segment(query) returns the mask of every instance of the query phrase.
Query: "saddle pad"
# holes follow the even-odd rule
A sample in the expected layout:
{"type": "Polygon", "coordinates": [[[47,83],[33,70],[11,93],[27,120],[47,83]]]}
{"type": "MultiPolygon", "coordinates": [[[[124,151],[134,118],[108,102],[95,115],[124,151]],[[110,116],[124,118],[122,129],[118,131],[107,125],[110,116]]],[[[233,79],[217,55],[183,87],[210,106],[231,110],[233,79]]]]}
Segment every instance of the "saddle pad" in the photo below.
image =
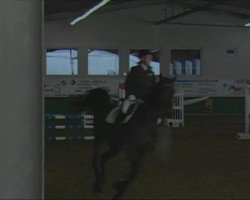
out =
{"type": "Polygon", "coordinates": [[[127,115],[124,120],[123,119],[121,123],[124,124],[128,122],[135,112],[140,104],[141,103],[137,103],[135,104],[134,105],[133,109],[130,113],[130,114],[127,115]]]}
{"type": "Polygon", "coordinates": [[[121,111],[120,112],[121,107],[119,106],[117,106],[111,110],[106,117],[105,121],[108,123],[115,123],[116,119],[116,118],[121,111]]]}

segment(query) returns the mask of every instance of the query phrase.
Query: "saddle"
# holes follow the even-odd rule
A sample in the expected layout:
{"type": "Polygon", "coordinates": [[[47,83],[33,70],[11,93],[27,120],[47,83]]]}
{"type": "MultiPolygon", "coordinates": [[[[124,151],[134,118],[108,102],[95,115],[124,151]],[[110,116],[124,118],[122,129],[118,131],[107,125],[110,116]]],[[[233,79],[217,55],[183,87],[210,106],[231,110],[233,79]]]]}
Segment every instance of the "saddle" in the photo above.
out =
{"type": "Polygon", "coordinates": [[[125,99],[122,104],[117,106],[110,111],[106,117],[106,122],[112,124],[119,122],[123,124],[126,124],[131,118],[138,108],[141,103],[143,103],[143,101],[136,99],[125,99]]]}

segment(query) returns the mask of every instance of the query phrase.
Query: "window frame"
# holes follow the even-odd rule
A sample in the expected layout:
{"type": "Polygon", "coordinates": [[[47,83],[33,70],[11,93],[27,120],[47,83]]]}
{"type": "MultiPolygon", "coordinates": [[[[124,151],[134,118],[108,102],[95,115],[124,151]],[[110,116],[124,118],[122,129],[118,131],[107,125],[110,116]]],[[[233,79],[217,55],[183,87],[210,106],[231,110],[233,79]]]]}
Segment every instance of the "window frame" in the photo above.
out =
{"type": "Polygon", "coordinates": [[[91,77],[101,77],[106,78],[115,77],[119,77],[121,72],[121,48],[113,47],[87,47],[87,51],[86,51],[87,53],[86,57],[87,59],[87,63],[86,76],[91,77]],[[89,49],[102,50],[118,50],[119,54],[118,69],[118,73],[114,75],[96,74],[89,74],[89,49]]]}
{"type": "Polygon", "coordinates": [[[44,70],[46,78],[47,77],[71,77],[69,76],[73,77],[77,77],[80,76],[80,58],[79,60],[80,56],[79,57],[80,53],[80,47],[76,47],[74,46],[72,47],[46,47],[45,50],[45,70],[44,70]],[[48,49],[63,50],[68,50],[72,49],[73,50],[77,50],[77,71],[78,73],[76,75],[68,74],[69,75],[65,74],[47,74],[47,50],[50,50],[48,49]]]}
{"type": "Polygon", "coordinates": [[[203,52],[202,48],[198,47],[200,48],[186,47],[188,48],[171,48],[169,52],[170,56],[169,69],[168,74],[169,72],[170,77],[174,77],[175,76],[174,74],[170,74],[170,67],[172,66],[170,66],[172,62],[172,50],[199,50],[200,52],[200,64],[201,62],[200,74],[198,75],[178,75],[177,73],[177,77],[188,78],[199,78],[203,76],[203,52]]]}

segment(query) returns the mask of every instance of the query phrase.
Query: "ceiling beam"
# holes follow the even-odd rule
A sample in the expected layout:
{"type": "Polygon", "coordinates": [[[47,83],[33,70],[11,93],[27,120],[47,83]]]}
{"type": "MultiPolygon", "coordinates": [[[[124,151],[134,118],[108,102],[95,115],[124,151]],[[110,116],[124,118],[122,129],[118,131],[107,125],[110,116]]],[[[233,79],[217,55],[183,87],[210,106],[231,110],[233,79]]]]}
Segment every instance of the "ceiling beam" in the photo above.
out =
{"type": "MultiPolygon", "coordinates": [[[[228,3],[223,4],[223,10],[224,9],[232,11],[237,12],[248,15],[250,14],[250,9],[246,6],[245,8],[237,6],[238,5],[231,5],[230,2],[228,3]]],[[[219,6],[216,8],[220,9],[222,6],[219,6]]]]}
{"type": "Polygon", "coordinates": [[[211,24],[195,23],[183,23],[175,22],[171,22],[166,24],[167,25],[176,25],[191,26],[197,26],[212,27],[216,27],[231,28],[237,28],[248,29],[247,27],[240,25],[234,25],[218,24],[211,24]]]}
{"type": "Polygon", "coordinates": [[[169,0],[138,0],[133,0],[132,2],[130,1],[124,2],[119,2],[112,4],[111,4],[107,7],[103,8],[99,13],[106,12],[118,11],[123,10],[136,8],[141,7],[157,5],[165,4],[167,3],[165,2],[169,0]]]}
{"type": "Polygon", "coordinates": [[[249,11],[250,9],[250,2],[249,1],[245,2],[246,3],[241,5],[237,4],[237,1],[232,1],[227,3],[226,4],[226,5],[236,8],[242,9],[246,11],[249,11]]]}
{"type": "Polygon", "coordinates": [[[211,13],[213,11],[221,13],[223,13],[231,15],[238,17],[242,19],[245,19],[250,18],[250,15],[249,14],[245,14],[243,13],[230,10],[223,9],[217,8],[219,9],[211,9],[211,13]]]}
{"type": "MultiPolygon", "coordinates": [[[[240,11],[235,11],[219,8],[211,8],[206,11],[212,12],[223,13],[236,16],[237,17],[244,19],[249,18],[250,18],[250,15],[244,13],[238,12],[240,11]]],[[[180,6],[190,9],[196,9],[194,8],[198,7],[193,4],[188,3],[183,1],[174,0],[174,1],[172,0],[172,2],[179,6],[180,6]]]]}
{"type": "Polygon", "coordinates": [[[204,5],[199,6],[195,6],[195,7],[187,11],[185,11],[179,14],[175,15],[171,17],[166,18],[160,21],[156,22],[156,25],[165,24],[177,19],[194,13],[203,11],[208,10],[212,7],[217,5],[222,4],[230,0],[217,0],[215,1],[211,1],[211,2],[204,5]]]}

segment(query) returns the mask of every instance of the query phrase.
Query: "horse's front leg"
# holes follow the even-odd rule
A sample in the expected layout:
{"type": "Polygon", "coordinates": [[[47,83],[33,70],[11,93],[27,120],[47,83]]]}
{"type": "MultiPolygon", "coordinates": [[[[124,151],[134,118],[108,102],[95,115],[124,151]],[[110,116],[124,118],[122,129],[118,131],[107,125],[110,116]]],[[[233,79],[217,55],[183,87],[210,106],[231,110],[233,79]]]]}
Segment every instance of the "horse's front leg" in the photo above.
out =
{"type": "Polygon", "coordinates": [[[101,169],[100,174],[102,183],[106,182],[105,181],[106,175],[106,164],[109,160],[115,156],[116,156],[119,151],[119,148],[117,146],[113,145],[111,145],[109,149],[102,155],[100,165],[101,168],[100,171],[101,169]]]}
{"type": "MultiPolygon", "coordinates": [[[[97,156],[94,156],[94,160],[93,164],[94,164],[95,177],[95,181],[94,186],[97,192],[102,192],[102,187],[104,182],[105,182],[106,173],[105,167],[107,162],[119,152],[119,148],[114,145],[111,145],[109,149],[103,154],[102,154],[101,158],[100,163],[98,162],[99,158],[97,150],[96,149],[96,154],[97,156]]],[[[95,155],[95,153],[93,154],[95,155]]]]}
{"type": "Polygon", "coordinates": [[[99,145],[97,142],[95,142],[93,150],[93,157],[92,164],[94,171],[94,176],[95,180],[93,184],[93,188],[95,192],[102,192],[102,190],[100,182],[101,178],[99,177],[101,177],[99,168],[99,164],[98,159],[99,161],[99,155],[98,151],[99,145]]]}

